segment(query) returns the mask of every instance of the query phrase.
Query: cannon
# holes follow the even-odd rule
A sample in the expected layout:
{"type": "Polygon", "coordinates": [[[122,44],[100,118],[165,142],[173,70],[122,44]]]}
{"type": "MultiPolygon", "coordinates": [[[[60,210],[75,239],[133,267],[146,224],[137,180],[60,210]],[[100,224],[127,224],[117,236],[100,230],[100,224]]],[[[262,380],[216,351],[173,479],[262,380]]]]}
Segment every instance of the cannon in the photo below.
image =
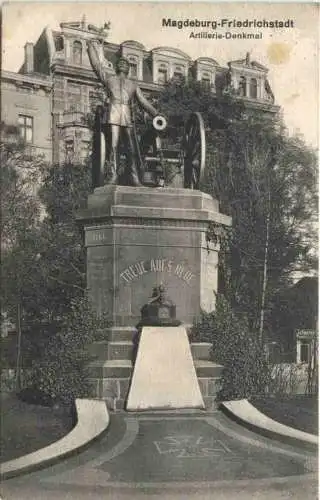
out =
{"type": "MultiPolygon", "coordinates": [[[[192,112],[186,121],[182,138],[180,142],[180,148],[174,150],[161,147],[167,131],[167,119],[161,115],[156,116],[143,134],[139,138],[135,129],[135,153],[139,167],[139,177],[142,184],[151,187],[163,187],[165,183],[165,165],[172,165],[179,172],[183,174],[184,188],[198,189],[202,180],[205,166],[206,146],[204,120],[199,112],[192,112]]],[[[104,118],[105,108],[98,106],[95,117],[92,160],[93,164],[92,174],[94,187],[105,184],[102,180],[105,159],[110,146],[104,118]]]]}

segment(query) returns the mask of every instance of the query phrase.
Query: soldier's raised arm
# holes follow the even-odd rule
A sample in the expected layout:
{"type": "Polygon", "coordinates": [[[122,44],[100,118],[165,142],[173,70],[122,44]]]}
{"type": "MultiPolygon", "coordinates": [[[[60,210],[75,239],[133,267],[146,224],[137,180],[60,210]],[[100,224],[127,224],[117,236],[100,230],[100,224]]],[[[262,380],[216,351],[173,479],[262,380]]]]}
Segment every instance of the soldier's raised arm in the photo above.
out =
{"type": "Polygon", "coordinates": [[[153,107],[151,103],[148,102],[148,101],[144,96],[140,88],[138,87],[137,86],[136,93],[136,97],[139,103],[143,110],[150,114],[153,118],[154,117],[158,114],[157,110],[153,107]]]}
{"type": "Polygon", "coordinates": [[[102,44],[97,40],[87,40],[87,49],[90,62],[94,71],[101,82],[104,82],[106,78],[104,57],[102,44]]]}

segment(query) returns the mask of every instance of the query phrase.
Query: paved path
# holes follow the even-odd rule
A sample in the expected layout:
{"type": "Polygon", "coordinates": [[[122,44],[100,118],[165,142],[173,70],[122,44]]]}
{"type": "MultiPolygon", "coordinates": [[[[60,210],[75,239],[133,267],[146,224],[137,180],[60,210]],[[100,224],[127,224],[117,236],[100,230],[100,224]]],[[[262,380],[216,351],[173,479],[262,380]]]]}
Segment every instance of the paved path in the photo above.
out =
{"type": "Polygon", "coordinates": [[[3,500],[100,499],[147,499],[157,497],[163,499],[231,499],[244,500],[249,498],[262,499],[314,499],[317,495],[317,463],[314,454],[260,437],[231,421],[223,414],[218,412],[207,414],[131,414],[127,413],[112,415],[109,431],[98,441],[82,453],[43,470],[3,482],[1,489],[3,500]]]}

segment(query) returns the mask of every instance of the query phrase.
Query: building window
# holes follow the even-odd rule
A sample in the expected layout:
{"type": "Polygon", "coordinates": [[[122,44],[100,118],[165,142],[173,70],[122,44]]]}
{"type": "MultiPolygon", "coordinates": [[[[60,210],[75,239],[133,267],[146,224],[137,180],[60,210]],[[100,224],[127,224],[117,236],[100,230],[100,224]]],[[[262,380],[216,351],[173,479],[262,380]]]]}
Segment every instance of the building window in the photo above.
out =
{"type": "Polygon", "coordinates": [[[129,78],[136,79],[138,79],[138,64],[136,58],[132,57],[129,57],[129,78]]]}
{"type": "Polygon", "coordinates": [[[166,65],[162,64],[161,64],[158,69],[158,80],[157,78],[158,83],[163,84],[167,83],[168,81],[168,69],[166,65]]]}
{"type": "Polygon", "coordinates": [[[138,75],[138,66],[136,62],[129,61],[129,77],[135,79],[137,79],[138,75]]]}
{"type": "Polygon", "coordinates": [[[72,139],[67,139],[65,142],[65,161],[70,163],[73,161],[74,157],[75,149],[74,144],[74,140],[72,139]]]}
{"type": "Polygon", "coordinates": [[[19,115],[18,120],[18,124],[20,136],[23,141],[28,144],[33,143],[33,117],[28,116],[24,115],[19,115]]]}
{"type": "Polygon", "coordinates": [[[55,48],[58,52],[63,50],[64,48],[64,41],[62,36],[57,36],[54,41],[55,45],[55,48]]]}
{"type": "Polygon", "coordinates": [[[83,64],[82,63],[82,43],[79,41],[75,41],[73,44],[73,63],[79,65],[83,64]]]}
{"type": "Polygon", "coordinates": [[[69,83],[68,86],[68,90],[66,106],[66,110],[69,111],[82,111],[82,101],[81,90],[81,86],[73,83],[69,83]]]}
{"type": "Polygon", "coordinates": [[[211,84],[211,77],[210,73],[206,72],[203,72],[201,75],[201,82],[205,88],[210,88],[211,84]]]}
{"type": "Polygon", "coordinates": [[[250,97],[253,98],[257,98],[257,80],[255,78],[251,78],[250,83],[250,97]]]}
{"type": "Polygon", "coordinates": [[[97,106],[102,104],[104,101],[104,95],[101,91],[100,89],[96,91],[89,91],[89,109],[90,111],[95,110],[97,106]]]}
{"type": "Polygon", "coordinates": [[[303,363],[307,363],[309,362],[310,354],[309,355],[310,349],[310,344],[308,343],[301,343],[300,352],[300,361],[303,363]]]}
{"type": "Polygon", "coordinates": [[[90,148],[91,144],[90,141],[87,141],[83,140],[81,144],[80,159],[84,161],[85,160],[89,157],[90,152],[90,148]]]}
{"type": "Polygon", "coordinates": [[[239,94],[240,96],[245,97],[246,95],[246,78],[243,76],[241,76],[239,82],[239,94]]]}
{"type": "Polygon", "coordinates": [[[107,42],[103,42],[103,53],[105,58],[108,59],[109,55],[108,45],[107,42]]]}
{"type": "Polygon", "coordinates": [[[184,76],[184,68],[180,66],[176,66],[174,69],[173,78],[177,80],[181,80],[184,76]]]}

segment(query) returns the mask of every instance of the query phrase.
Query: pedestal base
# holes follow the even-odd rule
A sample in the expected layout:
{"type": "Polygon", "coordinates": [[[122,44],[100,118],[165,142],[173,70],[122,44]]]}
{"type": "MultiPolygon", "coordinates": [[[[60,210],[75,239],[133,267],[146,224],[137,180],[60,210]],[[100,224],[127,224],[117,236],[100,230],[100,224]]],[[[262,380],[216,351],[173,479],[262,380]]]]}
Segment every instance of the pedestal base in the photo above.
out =
{"type": "MultiPolygon", "coordinates": [[[[133,350],[133,345],[128,329],[112,329],[110,333],[110,338],[115,338],[118,332],[122,334],[122,340],[118,340],[97,342],[92,345],[91,354],[97,358],[90,366],[90,374],[93,390],[92,397],[102,399],[106,401],[109,409],[113,411],[124,409],[128,394],[133,368],[132,358],[133,350]],[[123,336],[126,332],[127,337],[123,336]]],[[[205,406],[209,410],[215,407],[216,396],[220,388],[220,380],[223,367],[210,361],[211,343],[190,343],[191,353],[200,389],[205,406]]],[[[131,338],[134,332],[132,329],[131,338]]]]}

